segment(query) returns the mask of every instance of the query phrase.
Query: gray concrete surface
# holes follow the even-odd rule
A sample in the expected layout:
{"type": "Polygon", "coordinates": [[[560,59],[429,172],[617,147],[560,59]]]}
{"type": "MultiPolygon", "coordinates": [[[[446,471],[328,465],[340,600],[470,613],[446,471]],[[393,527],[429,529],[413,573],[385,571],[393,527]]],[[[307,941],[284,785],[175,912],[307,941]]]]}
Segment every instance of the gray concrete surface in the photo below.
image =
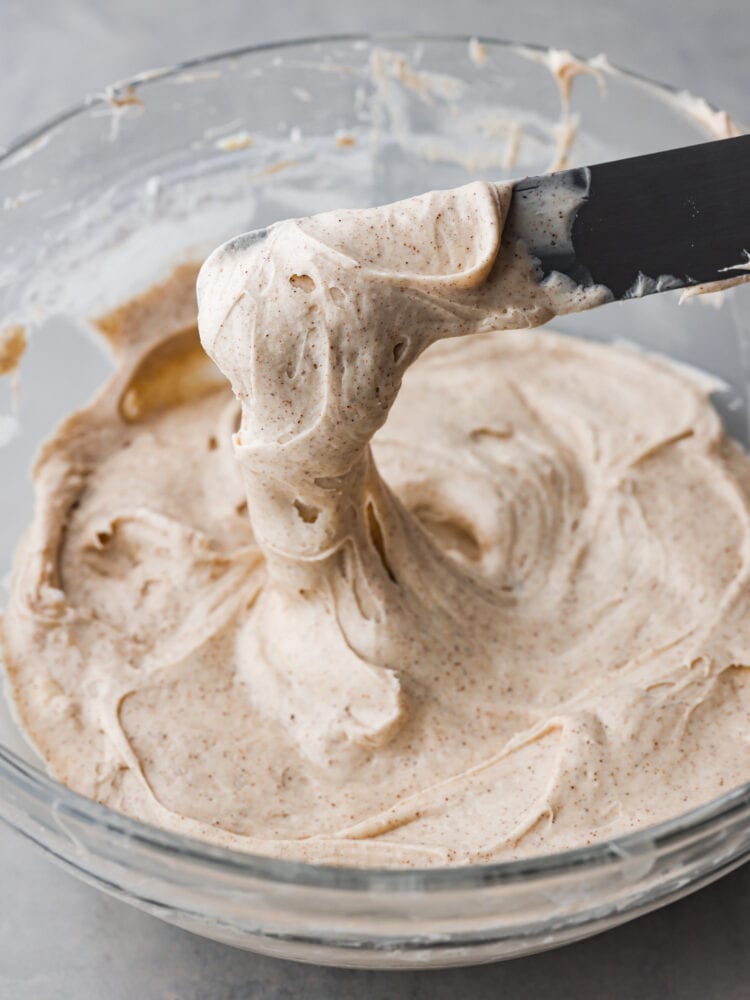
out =
{"type": "MultiPolygon", "coordinates": [[[[247,998],[465,1000],[594,1000],[750,1000],[750,865],[687,900],[587,942],[535,957],[475,969],[417,973],[363,973],[309,968],[243,953],[175,930],[85,887],[47,862],[32,848],[0,828],[0,1000],[243,1000],[247,998]]],[[[551,44],[588,54],[604,51],[615,61],[705,95],[750,121],[750,65],[747,60],[750,20],[748,0],[543,0],[515,4],[478,0],[279,0],[261,4],[254,0],[0,0],[0,146],[20,131],[102,85],[139,70],[246,43],[337,31],[460,31],[551,44]]]]}

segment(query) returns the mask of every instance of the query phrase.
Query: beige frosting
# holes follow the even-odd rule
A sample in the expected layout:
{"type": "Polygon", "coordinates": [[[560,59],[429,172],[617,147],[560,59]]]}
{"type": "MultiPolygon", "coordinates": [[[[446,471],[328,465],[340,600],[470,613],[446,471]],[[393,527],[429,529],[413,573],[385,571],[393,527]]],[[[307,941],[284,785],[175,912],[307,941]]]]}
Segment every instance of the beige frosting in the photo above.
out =
{"type": "Polygon", "coordinates": [[[90,796],[155,824],[241,849],[313,861],[418,866],[486,861],[566,849],[673,816],[750,778],[750,504],[750,462],[724,437],[706,382],[659,357],[520,328],[599,301],[556,279],[539,286],[533,262],[503,226],[509,189],[479,183],[377,209],[341,212],[278,224],[261,239],[238,238],[209,257],[199,278],[200,339],[237,394],[235,399],[198,349],[188,270],[104,324],[120,349],[120,368],[96,400],[61,426],[36,464],[36,517],[18,555],[3,639],[15,704],[30,736],[61,780],[90,796]]]}

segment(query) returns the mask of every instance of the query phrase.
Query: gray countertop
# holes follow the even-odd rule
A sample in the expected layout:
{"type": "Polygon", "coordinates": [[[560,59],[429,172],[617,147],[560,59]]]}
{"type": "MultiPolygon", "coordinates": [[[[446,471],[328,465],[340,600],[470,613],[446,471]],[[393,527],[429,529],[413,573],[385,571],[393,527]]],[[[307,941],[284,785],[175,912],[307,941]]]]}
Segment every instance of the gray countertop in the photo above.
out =
{"type": "MultiPolygon", "coordinates": [[[[365,973],[310,968],[244,953],[176,930],[82,885],[44,859],[36,850],[0,827],[0,1000],[225,1000],[256,997],[343,1000],[350,998],[509,998],[513,1000],[638,998],[642,1000],[750,1000],[750,865],[688,899],[597,938],[544,955],[468,970],[409,973],[365,973]]],[[[282,0],[262,5],[255,0],[128,0],[67,0],[0,0],[0,144],[88,92],[136,71],[219,50],[286,37],[349,31],[442,31],[516,38],[592,54],[604,50],[612,60],[704,95],[733,112],[741,120],[750,120],[750,70],[747,59],[750,13],[746,0],[572,0],[500,5],[489,0],[376,0],[282,0]]]]}

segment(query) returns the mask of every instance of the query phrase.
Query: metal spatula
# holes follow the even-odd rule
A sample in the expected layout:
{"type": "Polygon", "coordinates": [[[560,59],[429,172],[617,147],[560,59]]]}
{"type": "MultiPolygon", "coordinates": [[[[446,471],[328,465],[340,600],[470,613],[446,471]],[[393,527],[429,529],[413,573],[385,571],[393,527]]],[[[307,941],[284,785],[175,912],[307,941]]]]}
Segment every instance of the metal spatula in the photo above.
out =
{"type": "Polygon", "coordinates": [[[637,297],[649,293],[736,277],[750,271],[750,134],[734,138],[530,178],[516,183],[507,224],[514,236],[523,238],[529,251],[540,260],[543,273],[563,272],[580,285],[600,284],[609,288],[614,299],[637,297]]]}

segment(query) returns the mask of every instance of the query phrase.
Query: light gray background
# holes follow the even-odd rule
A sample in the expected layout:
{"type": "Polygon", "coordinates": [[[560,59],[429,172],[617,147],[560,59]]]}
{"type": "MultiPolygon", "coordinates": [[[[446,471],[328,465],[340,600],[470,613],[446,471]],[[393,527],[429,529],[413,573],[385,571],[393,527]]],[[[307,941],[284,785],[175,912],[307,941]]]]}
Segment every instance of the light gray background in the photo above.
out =
{"type": "MultiPolygon", "coordinates": [[[[175,930],[85,887],[47,862],[34,850],[0,827],[0,1000],[243,1000],[249,998],[464,1000],[573,1000],[623,998],[651,1000],[750,1000],[750,865],[691,898],[600,937],[544,955],[476,969],[415,973],[365,973],[318,969],[253,956],[175,930]]],[[[614,61],[707,96],[745,121],[750,120],[750,8],[746,0],[533,0],[505,4],[487,0],[206,0],[0,0],[0,144],[85,94],[136,71],[240,45],[311,34],[359,31],[454,31],[544,43],[590,55],[603,50],[614,61]]]]}

